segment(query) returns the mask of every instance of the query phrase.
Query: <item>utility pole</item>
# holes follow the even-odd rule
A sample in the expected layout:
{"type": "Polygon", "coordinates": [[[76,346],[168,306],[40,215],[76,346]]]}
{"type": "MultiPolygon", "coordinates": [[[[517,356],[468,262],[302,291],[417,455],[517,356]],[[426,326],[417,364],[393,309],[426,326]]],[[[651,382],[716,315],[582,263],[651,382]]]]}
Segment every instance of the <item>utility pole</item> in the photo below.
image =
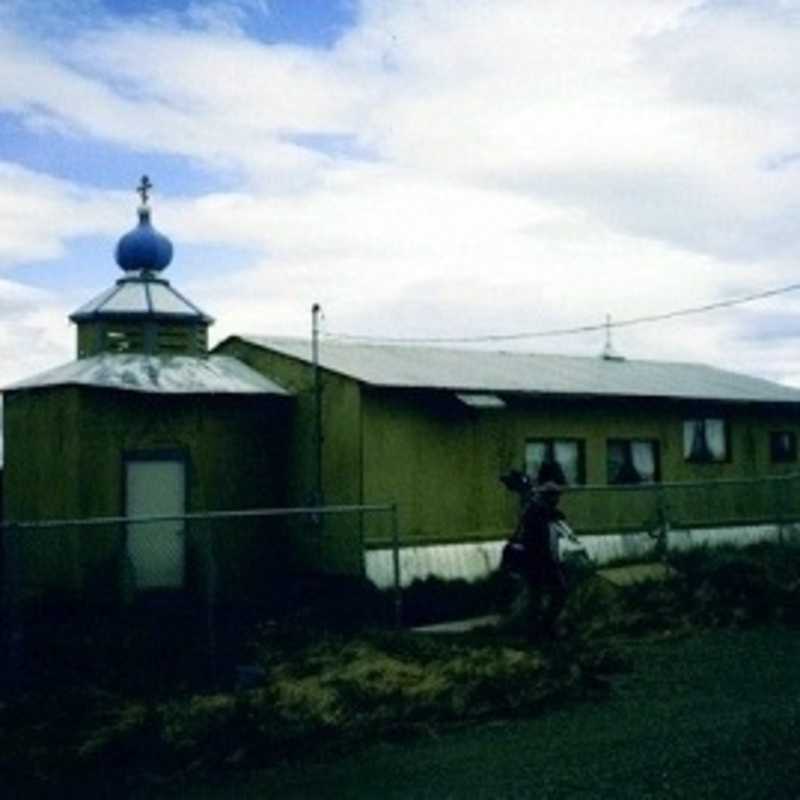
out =
{"type": "Polygon", "coordinates": [[[319,303],[314,303],[311,310],[312,316],[312,366],[314,409],[314,467],[315,471],[314,482],[314,504],[321,507],[324,503],[323,492],[322,447],[323,440],[322,425],[322,411],[321,380],[319,360],[319,325],[321,310],[319,303]]]}

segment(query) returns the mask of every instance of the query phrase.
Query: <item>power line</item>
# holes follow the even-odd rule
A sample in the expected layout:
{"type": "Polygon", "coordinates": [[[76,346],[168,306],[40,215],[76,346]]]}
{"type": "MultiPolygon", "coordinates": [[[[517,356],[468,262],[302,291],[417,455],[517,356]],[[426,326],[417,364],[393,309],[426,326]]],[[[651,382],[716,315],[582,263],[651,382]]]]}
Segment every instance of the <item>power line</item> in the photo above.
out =
{"type": "Polygon", "coordinates": [[[327,338],[355,341],[374,341],[394,343],[475,343],[507,341],[572,335],[663,321],[685,316],[696,315],[752,302],[800,290],[800,282],[782,287],[727,300],[655,314],[614,321],[608,321],[566,328],[559,328],[540,331],[531,331],[506,334],[489,334],[477,336],[451,337],[395,337],[375,336],[330,332],[324,333],[327,338]]]}

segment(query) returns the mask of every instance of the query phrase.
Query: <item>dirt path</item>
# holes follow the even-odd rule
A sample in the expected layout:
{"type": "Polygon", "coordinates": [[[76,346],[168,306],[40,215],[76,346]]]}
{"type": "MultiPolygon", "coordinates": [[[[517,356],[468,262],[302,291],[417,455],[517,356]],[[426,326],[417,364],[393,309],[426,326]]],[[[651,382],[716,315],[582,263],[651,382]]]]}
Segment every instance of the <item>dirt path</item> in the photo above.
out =
{"type": "MultiPolygon", "coordinates": [[[[684,640],[634,645],[634,671],[617,678],[609,696],[604,701],[577,705],[530,720],[490,724],[401,743],[380,744],[334,762],[280,768],[173,788],[159,796],[204,800],[264,798],[410,799],[557,798],[703,798],[793,800],[800,797],[800,634],[781,628],[738,632],[713,632],[684,640]]],[[[140,797],[156,798],[152,789],[140,797]]]]}

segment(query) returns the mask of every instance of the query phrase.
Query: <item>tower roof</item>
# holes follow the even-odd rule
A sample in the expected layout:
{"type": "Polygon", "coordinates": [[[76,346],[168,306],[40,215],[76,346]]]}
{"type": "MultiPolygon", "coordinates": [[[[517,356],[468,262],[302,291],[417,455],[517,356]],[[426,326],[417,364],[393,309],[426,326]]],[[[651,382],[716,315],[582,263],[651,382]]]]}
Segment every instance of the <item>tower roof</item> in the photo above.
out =
{"type": "Polygon", "coordinates": [[[116,261],[125,274],[112,286],[70,314],[70,320],[78,324],[78,356],[82,358],[104,352],[117,352],[154,354],[165,352],[205,356],[207,352],[207,328],[214,320],[174,288],[161,275],[172,259],[173,247],[169,239],[153,227],[148,199],[152,184],[145,175],[137,189],[142,201],[138,209],[138,225],[120,238],[115,251],[116,261]]]}
{"type": "Polygon", "coordinates": [[[160,274],[171,263],[173,248],[171,241],[152,226],[149,193],[153,185],[145,174],[136,190],[140,195],[142,202],[137,211],[139,220],[137,226],[121,237],[116,247],[115,259],[126,275],[113,286],[76,310],[69,318],[76,323],[99,319],[144,318],[211,324],[213,319],[171,286],[160,274]]]}
{"type": "Polygon", "coordinates": [[[141,274],[119,279],[116,284],[75,311],[70,317],[71,321],[78,322],[99,318],[142,317],[154,317],[187,321],[194,320],[208,324],[212,323],[213,319],[171,286],[168,281],[156,277],[152,275],[141,274]]]}

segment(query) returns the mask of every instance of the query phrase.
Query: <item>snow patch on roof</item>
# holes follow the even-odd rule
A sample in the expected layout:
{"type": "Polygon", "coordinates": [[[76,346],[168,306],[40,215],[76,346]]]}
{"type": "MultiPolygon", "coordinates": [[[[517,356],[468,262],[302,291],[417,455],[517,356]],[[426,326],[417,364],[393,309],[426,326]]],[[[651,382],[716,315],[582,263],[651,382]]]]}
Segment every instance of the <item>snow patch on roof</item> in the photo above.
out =
{"type": "Polygon", "coordinates": [[[161,394],[262,394],[288,396],[288,392],[272,380],[266,378],[234,358],[225,356],[211,356],[204,358],[185,356],[152,356],[137,354],[102,354],[94,357],[77,360],[8,386],[2,391],[11,391],[63,385],[77,385],[161,394]]]}

